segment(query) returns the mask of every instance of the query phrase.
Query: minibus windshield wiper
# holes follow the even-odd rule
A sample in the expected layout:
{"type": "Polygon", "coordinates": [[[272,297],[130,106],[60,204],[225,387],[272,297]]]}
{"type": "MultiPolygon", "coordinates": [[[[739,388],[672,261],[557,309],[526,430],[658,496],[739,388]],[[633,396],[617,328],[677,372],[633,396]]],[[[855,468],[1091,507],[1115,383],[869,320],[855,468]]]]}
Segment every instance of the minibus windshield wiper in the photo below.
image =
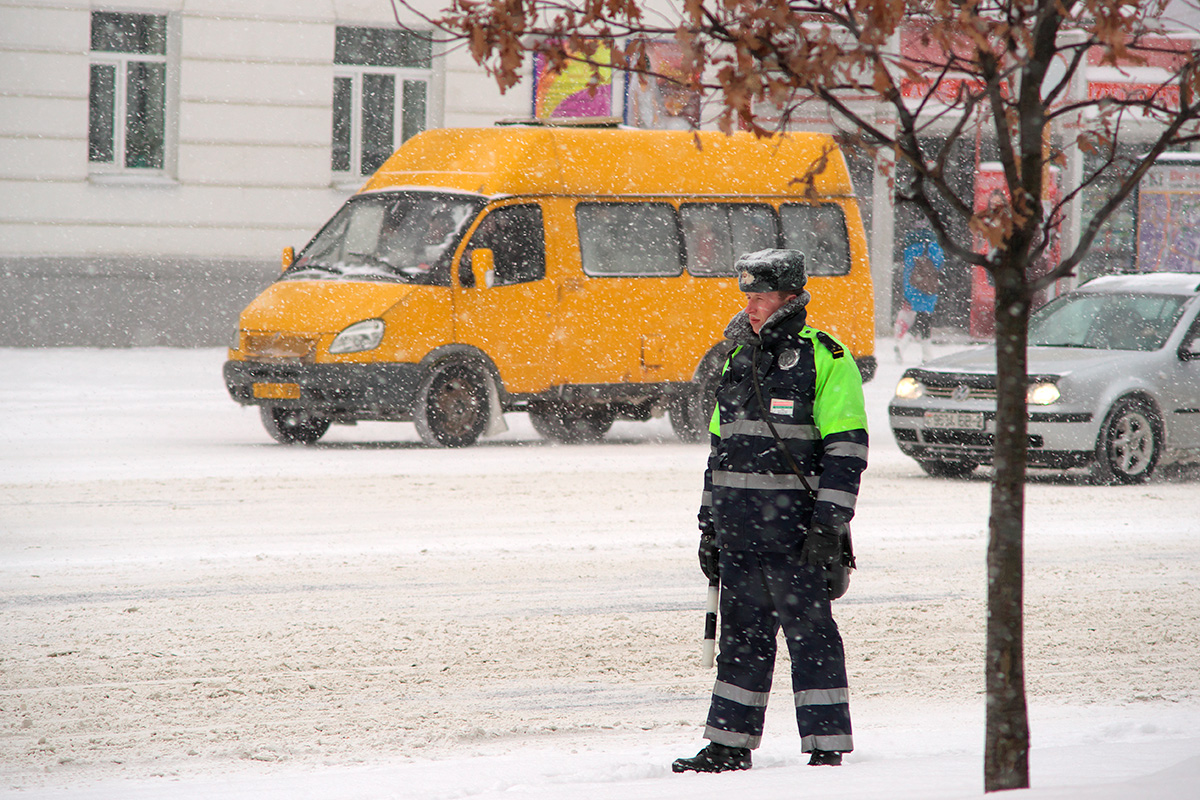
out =
{"type": "Polygon", "coordinates": [[[387,270],[387,274],[374,276],[381,279],[386,278],[398,279],[408,282],[417,282],[431,271],[425,266],[400,266],[370,253],[362,252],[351,252],[347,254],[361,259],[364,263],[387,270]]]}
{"type": "Polygon", "coordinates": [[[287,276],[293,276],[297,274],[309,271],[315,271],[333,274],[340,274],[339,270],[332,266],[313,262],[301,264],[297,263],[288,268],[283,274],[287,276]]]}

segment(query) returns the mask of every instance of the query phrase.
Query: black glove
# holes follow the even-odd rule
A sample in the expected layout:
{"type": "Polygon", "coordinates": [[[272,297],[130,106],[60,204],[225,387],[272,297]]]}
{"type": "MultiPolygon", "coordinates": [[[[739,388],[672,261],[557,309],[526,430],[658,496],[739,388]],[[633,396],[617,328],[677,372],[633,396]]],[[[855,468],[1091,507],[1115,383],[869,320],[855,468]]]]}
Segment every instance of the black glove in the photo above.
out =
{"type": "Polygon", "coordinates": [[[719,575],[719,549],[716,544],[714,531],[710,529],[704,529],[701,534],[698,552],[699,560],[702,571],[706,578],[711,582],[719,575]]]}
{"type": "Polygon", "coordinates": [[[838,529],[821,523],[813,523],[809,527],[801,549],[800,556],[802,562],[811,566],[825,568],[838,562],[842,556],[842,546],[840,533],[838,529]]]}

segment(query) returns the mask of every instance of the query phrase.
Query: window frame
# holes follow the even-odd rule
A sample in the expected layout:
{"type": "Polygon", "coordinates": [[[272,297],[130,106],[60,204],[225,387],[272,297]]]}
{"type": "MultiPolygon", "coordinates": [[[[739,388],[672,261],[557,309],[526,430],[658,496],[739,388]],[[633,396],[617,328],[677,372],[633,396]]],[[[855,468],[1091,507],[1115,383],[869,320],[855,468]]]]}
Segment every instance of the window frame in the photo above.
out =
{"type": "Polygon", "coordinates": [[[88,23],[94,25],[97,14],[162,18],[164,28],[163,54],[107,50],[94,50],[89,40],[87,159],[89,175],[96,177],[139,177],[151,179],[169,177],[173,174],[176,159],[177,133],[177,61],[178,55],[176,18],[172,13],[91,8],[88,23]],[[129,107],[128,84],[132,64],[151,64],[162,65],[162,125],[161,166],[130,166],[127,162],[129,107]],[[92,160],[92,147],[95,117],[92,79],[96,67],[110,67],[113,71],[113,85],[109,119],[112,128],[107,142],[112,154],[111,160],[92,160]]]}
{"type": "MultiPolygon", "coordinates": [[[[335,48],[331,94],[330,167],[335,183],[354,182],[356,186],[378,169],[378,165],[364,172],[363,155],[364,88],[369,76],[389,76],[392,80],[393,104],[391,121],[392,140],[388,157],[410,137],[433,127],[434,119],[435,60],[431,54],[429,67],[400,66],[340,63],[335,48]],[[338,140],[335,136],[340,122],[337,105],[338,80],[349,80],[350,98],[348,121],[348,143],[346,147],[347,169],[339,169],[336,163],[338,140]],[[416,85],[424,86],[424,110],[418,130],[406,130],[406,89],[416,85]]],[[[340,24],[335,27],[335,40],[340,30],[362,28],[389,31],[392,30],[368,25],[340,24]]]]}

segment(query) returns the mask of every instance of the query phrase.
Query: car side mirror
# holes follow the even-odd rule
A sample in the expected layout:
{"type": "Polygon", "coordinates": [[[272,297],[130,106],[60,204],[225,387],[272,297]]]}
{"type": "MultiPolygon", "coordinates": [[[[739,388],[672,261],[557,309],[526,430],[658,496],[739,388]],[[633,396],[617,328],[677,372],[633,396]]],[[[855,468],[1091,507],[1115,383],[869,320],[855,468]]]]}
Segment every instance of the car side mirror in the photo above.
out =
{"type": "Polygon", "coordinates": [[[487,248],[476,248],[471,253],[471,267],[476,286],[491,288],[494,282],[494,255],[492,250],[487,248]]]}
{"type": "Polygon", "coordinates": [[[1185,341],[1180,349],[1179,354],[1181,360],[1187,361],[1200,359],[1200,332],[1185,341]]]}
{"type": "Polygon", "coordinates": [[[283,247],[281,259],[281,272],[286,270],[294,264],[295,260],[295,254],[294,247],[291,246],[283,247]]]}

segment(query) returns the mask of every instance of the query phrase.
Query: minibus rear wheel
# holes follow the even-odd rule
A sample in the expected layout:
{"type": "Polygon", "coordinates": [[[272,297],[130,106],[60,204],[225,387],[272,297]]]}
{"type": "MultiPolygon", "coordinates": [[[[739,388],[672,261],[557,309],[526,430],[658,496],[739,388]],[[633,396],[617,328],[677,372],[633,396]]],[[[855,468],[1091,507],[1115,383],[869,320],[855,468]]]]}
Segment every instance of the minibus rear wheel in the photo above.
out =
{"type": "Polygon", "coordinates": [[[327,431],[331,423],[328,418],[316,416],[306,410],[268,405],[262,405],[260,409],[261,420],[266,430],[275,441],[284,444],[312,444],[319,440],[327,431]]]}
{"type": "Polygon", "coordinates": [[[668,407],[668,414],[672,429],[680,440],[684,442],[696,442],[701,440],[705,431],[699,426],[699,409],[702,405],[702,399],[697,391],[680,395],[672,399],[668,407]]]}
{"type": "Polygon", "coordinates": [[[616,415],[611,406],[604,404],[577,404],[553,401],[543,401],[530,406],[529,415],[534,428],[543,438],[560,443],[578,443],[599,441],[612,427],[616,415]]]}
{"type": "Polygon", "coordinates": [[[445,361],[433,367],[422,384],[413,409],[413,419],[418,433],[425,444],[431,447],[467,447],[473,445],[488,427],[490,411],[488,378],[477,368],[461,361],[445,361]]]}
{"type": "Polygon", "coordinates": [[[712,414],[716,404],[716,391],[720,376],[720,367],[724,362],[718,358],[708,357],[702,365],[698,375],[686,389],[671,401],[668,412],[672,428],[680,440],[686,442],[694,442],[706,440],[712,414]]]}

